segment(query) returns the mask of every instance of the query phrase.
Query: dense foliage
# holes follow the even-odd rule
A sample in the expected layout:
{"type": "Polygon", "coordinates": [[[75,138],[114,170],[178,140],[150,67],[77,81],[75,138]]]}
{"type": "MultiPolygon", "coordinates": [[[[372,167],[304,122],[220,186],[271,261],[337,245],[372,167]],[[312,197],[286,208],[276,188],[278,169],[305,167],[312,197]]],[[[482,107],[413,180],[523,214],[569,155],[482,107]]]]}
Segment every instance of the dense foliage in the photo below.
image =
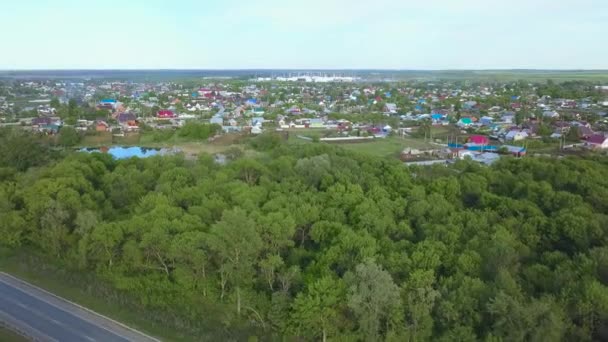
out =
{"type": "MultiPolygon", "coordinates": [[[[405,168],[399,163],[356,154],[319,143],[290,147],[283,145],[257,155],[256,159],[241,157],[222,167],[207,155],[192,163],[178,156],[115,161],[104,155],[75,153],[58,162],[10,176],[0,184],[0,242],[14,248],[21,246],[39,251],[74,271],[89,271],[138,300],[143,310],[166,311],[161,323],[176,326],[195,335],[200,321],[215,320],[227,327],[250,325],[257,334],[297,336],[310,340],[472,341],[516,341],[599,340],[608,338],[608,215],[608,159],[506,159],[488,168],[465,162],[452,167],[405,168]]],[[[265,147],[276,145],[271,139],[256,141],[265,147]]]]}
{"type": "Polygon", "coordinates": [[[193,122],[187,122],[178,132],[179,136],[183,137],[187,137],[193,139],[206,139],[212,136],[221,131],[221,126],[214,124],[204,124],[193,122]]]}

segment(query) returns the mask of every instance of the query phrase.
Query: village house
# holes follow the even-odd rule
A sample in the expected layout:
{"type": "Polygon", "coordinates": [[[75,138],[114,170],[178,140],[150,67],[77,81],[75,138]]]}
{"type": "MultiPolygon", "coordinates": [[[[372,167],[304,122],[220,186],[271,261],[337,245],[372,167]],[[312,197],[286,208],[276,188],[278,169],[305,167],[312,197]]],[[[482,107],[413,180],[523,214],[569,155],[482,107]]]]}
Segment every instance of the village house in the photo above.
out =
{"type": "Polygon", "coordinates": [[[581,139],[585,140],[589,138],[595,134],[595,133],[590,127],[583,125],[576,125],[578,126],[573,126],[569,129],[574,129],[578,130],[578,135],[581,139]]]}
{"type": "Polygon", "coordinates": [[[544,111],[543,113],[543,117],[548,118],[557,118],[559,117],[559,113],[555,111],[544,111]]]}
{"type": "Polygon", "coordinates": [[[608,148],[608,137],[602,134],[595,134],[590,137],[586,140],[585,145],[592,148],[604,149],[608,148]]]}
{"type": "Polygon", "coordinates": [[[264,118],[262,117],[255,117],[251,119],[251,125],[254,126],[262,126],[264,122],[264,118]]]}
{"type": "Polygon", "coordinates": [[[137,119],[134,114],[130,113],[121,113],[117,115],[116,119],[123,129],[124,130],[128,132],[132,131],[136,131],[139,130],[139,126],[137,120],[137,119]]]}
{"type": "Polygon", "coordinates": [[[518,141],[526,139],[528,137],[528,133],[525,131],[521,130],[510,130],[505,136],[505,140],[510,141],[518,141]]]}
{"type": "Polygon", "coordinates": [[[110,127],[108,123],[104,121],[100,120],[99,120],[96,122],[95,129],[96,132],[105,132],[109,131],[110,127]]]}
{"type": "Polygon", "coordinates": [[[487,136],[479,135],[473,135],[469,137],[468,142],[471,143],[478,145],[488,145],[489,143],[489,139],[487,136]]]}
{"type": "Polygon", "coordinates": [[[217,116],[213,116],[210,120],[210,124],[216,124],[221,126],[222,124],[223,126],[223,117],[219,116],[215,115],[217,116]]]}
{"type": "Polygon", "coordinates": [[[157,113],[157,118],[160,119],[171,119],[176,117],[175,113],[173,111],[169,110],[159,110],[157,113]]]}
{"type": "Polygon", "coordinates": [[[515,115],[514,113],[506,112],[501,117],[501,122],[507,124],[513,124],[515,121],[515,115]]]}
{"type": "Polygon", "coordinates": [[[392,114],[396,114],[397,112],[397,107],[395,103],[386,103],[384,107],[384,112],[392,114]]]}

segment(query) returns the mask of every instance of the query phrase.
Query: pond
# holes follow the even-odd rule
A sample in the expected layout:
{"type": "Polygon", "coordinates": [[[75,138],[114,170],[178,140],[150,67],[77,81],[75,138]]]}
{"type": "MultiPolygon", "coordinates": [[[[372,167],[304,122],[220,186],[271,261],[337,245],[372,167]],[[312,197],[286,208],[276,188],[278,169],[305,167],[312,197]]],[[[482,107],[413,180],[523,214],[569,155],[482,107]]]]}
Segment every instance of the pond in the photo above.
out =
{"type": "Polygon", "coordinates": [[[176,150],[163,148],[150,148],[134,146],[132,147],[128,147],[112,146],[114,147],[88,148],[83,148],[78,151],[82,152],[86,152],[91,153],[96,152],[103,153],[107,153],[111,155],[116,159],[126,159],[134,157],[143,158],[149,157],[157,155],[162,155],[171,154],[177,152],[176,150]]]}

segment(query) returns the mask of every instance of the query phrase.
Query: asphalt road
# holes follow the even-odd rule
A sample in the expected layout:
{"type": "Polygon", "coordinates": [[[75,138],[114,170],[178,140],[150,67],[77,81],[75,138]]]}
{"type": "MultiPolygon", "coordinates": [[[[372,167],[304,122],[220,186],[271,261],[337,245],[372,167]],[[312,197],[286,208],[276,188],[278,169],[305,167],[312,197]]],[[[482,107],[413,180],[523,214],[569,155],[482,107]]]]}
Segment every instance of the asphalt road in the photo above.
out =
{"type": "Polygon", "coordinates": [[[82,341],[87,342],[94,342],[159,341],[153,338],[65,300],[3,273],[0,273],[0,319],[5,324],[17,329],[32,339],[41,341],[74,342],[82,341]]]}

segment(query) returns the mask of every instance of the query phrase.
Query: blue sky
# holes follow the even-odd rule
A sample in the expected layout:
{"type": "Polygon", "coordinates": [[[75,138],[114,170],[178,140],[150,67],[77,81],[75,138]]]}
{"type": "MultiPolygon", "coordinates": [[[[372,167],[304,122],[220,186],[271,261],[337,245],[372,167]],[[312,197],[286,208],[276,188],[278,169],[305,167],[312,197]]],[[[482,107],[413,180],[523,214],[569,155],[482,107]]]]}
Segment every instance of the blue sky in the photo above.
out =
{"type": "Polygon", "coordinates": [[[128,69],[151,68],[238,69],[251,68],[341,69],[354,68],[403,69],[494,69],[517,68],[567,69],[608,69],[608,0],[516,0],[506,1],[484,0],[234,0],[145,0],[52,0],[6,0],[0,12],[0,69],[128,69]]]}

